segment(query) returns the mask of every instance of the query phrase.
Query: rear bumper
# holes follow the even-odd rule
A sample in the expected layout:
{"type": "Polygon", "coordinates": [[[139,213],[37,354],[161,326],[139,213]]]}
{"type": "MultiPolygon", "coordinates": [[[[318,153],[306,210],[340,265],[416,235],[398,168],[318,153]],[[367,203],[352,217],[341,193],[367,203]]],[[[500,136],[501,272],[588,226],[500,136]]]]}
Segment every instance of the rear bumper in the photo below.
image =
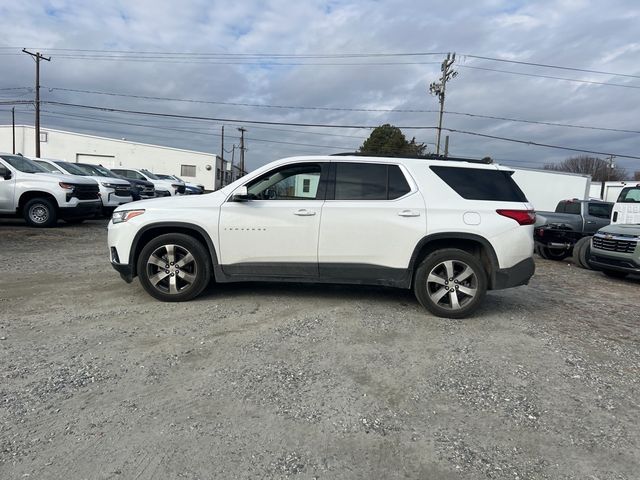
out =
{"type": "Polygon", "coordinates": [[[59,210],[61,218],[75,218],[84,217],[88,218],[92,217],[101,212],[102,206],[102,200],[96,200],[94,201],[80,201],[76,206],[72,207],[61,207],[59,210]]]}
{"type": "Polygon", "coordinates": [[[493,284],[493,289],[496,290],[509,288],[528,284],[535,271],[535,263],[532,257],[529,257],[513,266],[505,269],[500,269],[495,272],[495,278],[493,284]]]}

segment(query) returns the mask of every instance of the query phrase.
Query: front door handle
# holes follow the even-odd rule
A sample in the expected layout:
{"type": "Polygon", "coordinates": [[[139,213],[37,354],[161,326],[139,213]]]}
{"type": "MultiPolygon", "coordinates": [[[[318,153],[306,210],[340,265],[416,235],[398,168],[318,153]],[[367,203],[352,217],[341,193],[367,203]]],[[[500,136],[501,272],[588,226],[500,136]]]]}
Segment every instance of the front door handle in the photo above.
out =
{"type": "Polygon", "coordinates": [[[585,223],[590,224],[594,224],[597,222],[593,221],[588,221],[585,223]]]}
{"type": "Polygon", "coordinates": [[[410,210],[406,209],[399,212],[398,213],[399,216],[406,217],[416,217],[420,216],[420,212],[414,210],[410,210]]]}
{"type": "Polygon", "coordinates": [[[303,209],[299,209],[294,212],[294,215],[301,216],[312,216],[316,215],[316,212],[315,211],[302,208],[303,209]]]}

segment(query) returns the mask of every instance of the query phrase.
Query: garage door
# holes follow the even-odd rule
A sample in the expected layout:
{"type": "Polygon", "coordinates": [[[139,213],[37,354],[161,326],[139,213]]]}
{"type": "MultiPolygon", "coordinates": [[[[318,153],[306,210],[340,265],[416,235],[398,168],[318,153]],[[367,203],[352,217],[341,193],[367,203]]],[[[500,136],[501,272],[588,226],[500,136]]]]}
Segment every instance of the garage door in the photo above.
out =
{"type": "Polygon", "coordinates": [[[83,154],[79,153],[76,156],[76,163],[85,163],[97,165],[101,165],[107,168],[112,168],[117,167],[116,163],[115,156],[109,155],[83,154]]]}

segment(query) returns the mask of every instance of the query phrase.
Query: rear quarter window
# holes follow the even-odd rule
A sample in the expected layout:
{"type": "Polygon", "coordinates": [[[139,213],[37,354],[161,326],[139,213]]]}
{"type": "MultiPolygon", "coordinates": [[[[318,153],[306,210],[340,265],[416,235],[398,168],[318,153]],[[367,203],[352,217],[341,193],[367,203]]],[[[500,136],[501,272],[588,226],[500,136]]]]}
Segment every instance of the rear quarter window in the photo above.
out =
{"type": "Polygon", "coordinates": [[[513,172],[499,170],[440,166],[431,166],[430,169],[450,187],[462,197],[469,200],[513,202],[527,202],[526,197],[511,176],[513,172]]]}

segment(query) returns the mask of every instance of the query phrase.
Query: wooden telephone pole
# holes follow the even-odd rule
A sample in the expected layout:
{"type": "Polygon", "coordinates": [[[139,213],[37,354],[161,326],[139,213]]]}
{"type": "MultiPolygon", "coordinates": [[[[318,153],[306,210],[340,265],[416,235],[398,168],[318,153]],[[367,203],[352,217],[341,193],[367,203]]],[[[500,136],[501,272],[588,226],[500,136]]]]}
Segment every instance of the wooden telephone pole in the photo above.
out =
{"type": "Polygon", "coordinates": [[[39,94],[40,86],[40,60],[50,61],[52,57],[45,57],[38,52],[34,53],[30,52],[23,48],[22,52],[27,54],[33,57],[36,63],[36,72],[35,95],[35,155],[38,159],[40,156],[40,98],[39,94]]]}
{"type": "Polygon", "coordinates": [[[439,118],[437,133],[436,154],[439,155],[440,153],[441,133],[445,98],[446,85],[448,81],[457,76],[457,72],[452,70],[452,66],[455,61],[455,53],[449,53],[441,66],[442,75],[439,80],[439,82],[432,82],[429,87],[429,90],[431,94],[438,96],[440,105],[439,118]]]}

